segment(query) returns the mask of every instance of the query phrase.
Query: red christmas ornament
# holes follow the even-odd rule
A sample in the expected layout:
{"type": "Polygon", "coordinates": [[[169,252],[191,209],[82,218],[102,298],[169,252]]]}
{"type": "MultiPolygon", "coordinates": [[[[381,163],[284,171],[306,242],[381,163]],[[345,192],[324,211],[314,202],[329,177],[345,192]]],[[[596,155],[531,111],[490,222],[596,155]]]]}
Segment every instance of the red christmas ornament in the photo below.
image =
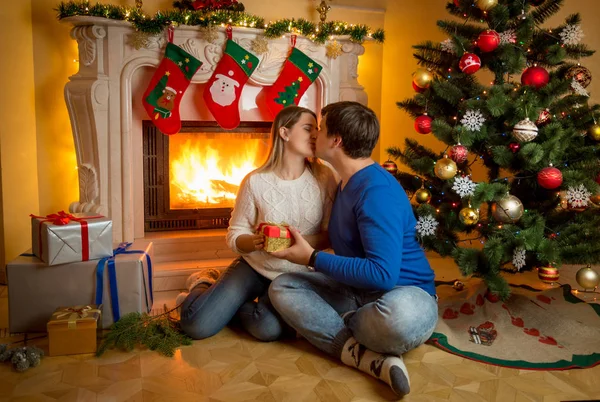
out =
{"type": "Polygon", "coordinates": [[[475,54],[471,53],[465,53],[461,58],[459,63],[459,67],[461,71],[467,74],[472,74],[479,70],[481,66],[481,61],[479,57],[475,54]]]}
{"type": "Polygon", "coordinates": [[[537,179],[538,184],[542,187],[550,190],[558,188],[562,184],[563,178],[562,174],[560,170],[554,167],[547,167],[538,172],[537,179]]]}
{"type": "Polygon", "coordinates": [[[382,167],[387,171],[393,175],[397,174],[398,168],[395,162],[390,160],[388,160],[382,164],[382,167]]]}
{"type": "Polygon", "coordinates": [[[511,142],[509,145],[509,149],[514,153],[518,152],[520,149],[520,144],[515,142],[511,142]]]}
{"type": "Polygon", "coordinates": [[[423,115],[416,118],[414,125],[415,129],[418,133],[422,134],[426,134],[431,133],[431,124],[433,119],[426,114],[423,115]]]}
{"type": "Polygon", "coordinates": [[[477,41],[477,45],[482,52],[490,52],[494,50],[499,46],[500,42],[500,37],[498,33],[494,30],[486,30],[480,34],[477,41]]]}
{"type": "Polygon", "coordinates": [[[449,156],[454,162],[458,164],[462,163],[466,161],[468,156],[468,149],[464,146],[459,143],[451,148],[449,152],[449,156]]]}
{"type": "Polygon", "coordinates": [[[599,185],[600,183],[600,173],[599,173],[596,178],[595,180],[599,185]]]}
{"type": "Polygon", "coordinates": [[[421,88],[415,84],[414,80],[412,83],[413,90],[414,89],[416,92],[421,93],[423,92],[427,89],[425,88],[421,88]]]}
{"type": "Polygon", "coordinates": [[[454,5],[457,7],[458,7],[460,6],[459,1],[460,0],[453,0],[454,5]]]}
{"type": "Polygon", "coordinates": [[[548,84],[549,80],[549,75],[548,71],[541,67],[537,66],[533,66],[526,69],[523,73],[521,77],[521,81],[523,85],[531,86],[537,89],[541,88],[548,84]]]}
{"type": "Polygon", "coordinates": [[[548,122],[551,118],[552,116],[549,111],[548,109],[541,110],[539,116],[535,123],[538,126],[543,125],[548,122]]]}

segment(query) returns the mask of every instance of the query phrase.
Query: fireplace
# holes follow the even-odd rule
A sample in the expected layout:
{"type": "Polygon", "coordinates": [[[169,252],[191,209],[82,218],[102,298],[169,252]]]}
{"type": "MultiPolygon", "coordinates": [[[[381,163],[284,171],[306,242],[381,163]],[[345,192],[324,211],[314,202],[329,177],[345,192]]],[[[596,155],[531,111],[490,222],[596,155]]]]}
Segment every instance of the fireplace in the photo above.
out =
{"type": "Polygon", "coordinates": [[[182,121],[182,130],[176,135],[170,136],[164,135],[149,121],[143,121],[144,215],[144,227],[146,232],[158,231],[221,228],[227,227],[240,183],[247,174],[261,165],[266,159],[270,146],[270,122],[243,122],[236,129],[225,131],[214,122],[200,121],[182,121]]]}

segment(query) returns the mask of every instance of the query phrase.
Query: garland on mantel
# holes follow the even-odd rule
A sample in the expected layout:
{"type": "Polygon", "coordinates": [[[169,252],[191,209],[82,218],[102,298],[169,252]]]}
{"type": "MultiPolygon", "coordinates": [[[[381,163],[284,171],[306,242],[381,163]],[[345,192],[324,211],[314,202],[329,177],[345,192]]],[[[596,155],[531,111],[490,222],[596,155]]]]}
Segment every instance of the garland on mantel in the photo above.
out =
{"type": "Polygon", "coordinates": [[[367,26],[362,24],[356,25],[340,21],[332,21],[318,24],[302,19],[284,19],[266,23],[262,17],[239,11],[218,10],[214,11],[169,10],[165,11],[159,11],[152,17],[147,17],[140,8],[120,6],[100,3],[90,5],[88,1],[70,1],[60,3],[55,10],[58,12],[58,20],[76,16],[87,16],[102,17],[115,20],[122,20],[130,22],[136,30],[150,34],[158,34],[171,24],[205,27],[227,25],[264,29],[265,36],[269,38],[276,38],[288,33],[293,33],[302,35],[317,43],[323,44],[334,35],[348,35],[353,42],[361,43],[367,38],[371,38],[382,44],[385,38],[384,31],[380,29],[373,31],[367,26]]]}

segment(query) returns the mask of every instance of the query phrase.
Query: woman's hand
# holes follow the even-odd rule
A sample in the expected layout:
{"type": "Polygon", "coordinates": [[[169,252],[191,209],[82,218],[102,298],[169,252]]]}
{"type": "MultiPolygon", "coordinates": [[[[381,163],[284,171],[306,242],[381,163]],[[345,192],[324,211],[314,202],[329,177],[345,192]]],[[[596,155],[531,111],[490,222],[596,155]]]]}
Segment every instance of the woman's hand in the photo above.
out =
{"type": "Polygon", "coordinates": [[[264,248],[265,236],[262,234],[251,235],[247,234],[244,234],[239,236],[236,240],[236,246],[238,250],[244,253],[250,253],[256,251],[262,250],[264,248]]]}

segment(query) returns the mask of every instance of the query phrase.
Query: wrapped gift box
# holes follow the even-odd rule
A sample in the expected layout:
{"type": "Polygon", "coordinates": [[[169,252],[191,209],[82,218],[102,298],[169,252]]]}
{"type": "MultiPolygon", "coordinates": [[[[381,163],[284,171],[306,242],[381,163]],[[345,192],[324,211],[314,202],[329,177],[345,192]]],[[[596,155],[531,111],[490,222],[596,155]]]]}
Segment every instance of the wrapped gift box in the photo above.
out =
{"type": "Polygon", "coordinates": [[[258,228],[258,232],[265,236],[264,251],[271,252],[282,250],[290,247],[291,243],[291,233],[287,225],[268,223],[261,223],[258,228]]]}
{"type": "Polygon", "coordinates": [[[109,268],[110,259],[80,262],[52,266],[48,266],[33,255],[21,255],[7,265],[7,272],[9,291],[9,328],[11,333],[28,332],[45,332],[48,319],[58,306],[66,306],[102,304],[101,328],[108,328],[115,320],[115,301],[119,302],[117,314],[123,315],[132,312],[150,312],[153,303],[152,286],[152,242],[136,241],[126,249],[121,247],[121,253],[114,257],[114,271],[109,268]],[[101,270],[102,280],[98,283],[97,274],[101,270]],[[100,290],[101,298],[96,294],[100,290]],[[114,275],[111,281],[111,270],[114,275]]]}
{"type": "Polygon", "coordinates": [[[49,341],[49,355],[53,356],[88,353],[95,353],[97,346],[97,339],[98,319],[100,318],[101,312],[98,305],[84,305],[72,307],[60,307],[53,313],[50,319],[47,323],[47,329],[49,341]]]}
{"type": "Polygon", "coordinates": [[[62,211],[45,217],[32,215],[32,238],[33,252],[36,256],[49,265],[54,265],[98,259],[112,255],[112,220],[99,215],[81,214],[68,214],[62,211]]]}

